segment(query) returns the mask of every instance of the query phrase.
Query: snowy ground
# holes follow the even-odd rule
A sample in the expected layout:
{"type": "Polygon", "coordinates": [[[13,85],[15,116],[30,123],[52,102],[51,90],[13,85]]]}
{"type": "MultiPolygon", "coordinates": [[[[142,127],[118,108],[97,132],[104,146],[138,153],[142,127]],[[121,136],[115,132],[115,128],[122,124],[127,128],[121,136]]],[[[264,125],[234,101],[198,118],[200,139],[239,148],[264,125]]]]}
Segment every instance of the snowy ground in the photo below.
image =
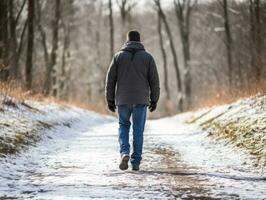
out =
{"type": "MultiPolygon", "coordinates": [[[[95,113],[73,108],[68,110],[68,119],[74,116],[80,120],[73,120],[69,126],[58,126],[47,130],[41,141],[27,149],[25,149],[18,154],[0,158],[0,199],[41,199],[45,200],[54,199],[59,200],[78,199],[198,199],[266,199],[266,173],[261,169],[255,169],[250,163],[251,158],[247,155],[227,146],[210,139],[205,132],[201,131],[196,125],[189,125],[184,123],[177,117],[148,121],[146,128],[143,160],[140,172],[124,171],[117,170],[119,161],[116,119],[99,115],[95,113]]],[[[62,116],[57,116],[58,120],[65,115],[62,110],[62,116]]],[[[34,106],[40,108],[39,104],[34,106]]]]}

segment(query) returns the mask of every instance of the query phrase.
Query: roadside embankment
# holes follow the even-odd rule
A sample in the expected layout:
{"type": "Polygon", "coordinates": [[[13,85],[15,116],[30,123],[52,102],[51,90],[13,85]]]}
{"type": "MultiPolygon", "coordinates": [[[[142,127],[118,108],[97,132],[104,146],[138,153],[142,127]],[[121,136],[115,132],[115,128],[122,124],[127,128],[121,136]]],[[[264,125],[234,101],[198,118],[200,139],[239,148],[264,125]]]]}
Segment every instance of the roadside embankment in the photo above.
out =
{"type": "Polygon", "coordinates": [[[239,150],[243,150],[255,158],[254,166],[262,167],[266,167],[266,96],[256,96],[254,97],[242,99],[234,103],[220,106],[216,106],[187,114],[185,118],[187,123],[195,123],[203,129],[208,132],[208,137],[212,138],[218,141],[222,141],[226,144],[231,145],[239,150]]]}
{"type": "Polygon", "coordinates": [[[45,132],[62,126],[71,127],[72,123],[76,121],[81,120],[86,117],[88,120],[92,112],[74,107],[55,103],[47,101],[38,102],[38,101],[19,100],[15,98],[12,98],[6,95],[0,95],[0,156],[5,156],[11,154],[17,153],[21,150],[31,145],[35,145],[41,138],[46,136],[45,132]]]}

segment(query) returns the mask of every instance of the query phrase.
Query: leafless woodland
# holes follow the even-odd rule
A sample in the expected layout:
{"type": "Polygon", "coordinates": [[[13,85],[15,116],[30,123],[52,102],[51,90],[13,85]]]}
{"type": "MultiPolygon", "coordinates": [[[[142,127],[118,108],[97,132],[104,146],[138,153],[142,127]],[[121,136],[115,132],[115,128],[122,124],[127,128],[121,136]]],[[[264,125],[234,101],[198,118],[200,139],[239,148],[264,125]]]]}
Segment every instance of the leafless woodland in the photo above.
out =
{"type": "Polygon", "coordinates": [[[158,115],[164,115],[184,111],[194,107],[198,102],[212,97],[227,96],[239,96],[242,92],[265,84],[266,70],[266,0],[144,0],[140,1],[134,0],[0,0],[0,76],[1,82],[14,82],[35,93],[41,93],[65,100],[73,100],[85,103],[104,104],[104,90],[106,73],[112,57],[120,48],[126,40],[126,32],[131,29],[136,29],[140,31],[146,50],[152,53],[157,63],[161,82],[161,97],[158,115]]]}

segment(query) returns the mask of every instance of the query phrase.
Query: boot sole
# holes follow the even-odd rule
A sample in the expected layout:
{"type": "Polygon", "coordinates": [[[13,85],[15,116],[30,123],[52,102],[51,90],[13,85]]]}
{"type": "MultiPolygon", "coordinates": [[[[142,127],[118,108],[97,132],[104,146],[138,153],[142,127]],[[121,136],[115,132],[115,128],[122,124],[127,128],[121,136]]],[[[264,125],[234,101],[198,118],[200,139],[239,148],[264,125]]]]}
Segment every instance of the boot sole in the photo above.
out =
{"type": "Polygon", "coordinates": [[[124,156],[122,159],[120,164],[119,167],[121,170],[125,170],[129,168],[128,167],[129,156],[124,156]]]}
{"type": "Polygon", "coordinates": [[[141,169],[137,168],[132,168],[132,171],[139,171],[141,169]]]}

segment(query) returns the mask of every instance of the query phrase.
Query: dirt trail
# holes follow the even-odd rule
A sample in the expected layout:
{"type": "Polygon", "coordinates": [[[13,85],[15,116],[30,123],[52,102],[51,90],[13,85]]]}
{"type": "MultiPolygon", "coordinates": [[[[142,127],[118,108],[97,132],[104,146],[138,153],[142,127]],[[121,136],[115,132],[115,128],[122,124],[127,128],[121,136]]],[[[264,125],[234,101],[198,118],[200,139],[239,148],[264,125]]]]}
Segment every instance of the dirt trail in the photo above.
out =
{"type": "MultiPolygon", "coordinates": [[[[184,161],[183,156],[171,142],[179,139],[180,135],[175,130],[166,135],[162,135],[156,133],[156,128],[149,124],[145,138],[145,146],[143,163],[140,172],[133,172],[129,170],[124,172],[117,169],[119,160],[117,136],[117,123],[108,123],[103,125],[99,124],[93,127],[84,127],[80,128],[78,124],[69,128],[65,127],[58,131],[49,133],[49,137],[43,140],[38,146],[31,149],[14,158],[7,158],[0,160],[1,164],[1,170],[6,172],[0,175],[0,199],[43,199],[47,200],[54,199],[59,200],[78,199],[183,199],[241,199],[234,189],[236,188],[251,195],[254,193],[264,192],[264,188],[257,188],[256,182],[244,181],[252,186],[250,191],[243,186],[243,180],[235,180],[228,177],[220,177],[202,170],[189,164],[184,161]],[[225,182],[230,182],[233,189],[229,190],[230,186],[225,182]]],[[[266,181],[259,183],[260,187],[265,187],[266,181]]],[[[189,148],[185,142],[185,148],[189,148]]]]}

